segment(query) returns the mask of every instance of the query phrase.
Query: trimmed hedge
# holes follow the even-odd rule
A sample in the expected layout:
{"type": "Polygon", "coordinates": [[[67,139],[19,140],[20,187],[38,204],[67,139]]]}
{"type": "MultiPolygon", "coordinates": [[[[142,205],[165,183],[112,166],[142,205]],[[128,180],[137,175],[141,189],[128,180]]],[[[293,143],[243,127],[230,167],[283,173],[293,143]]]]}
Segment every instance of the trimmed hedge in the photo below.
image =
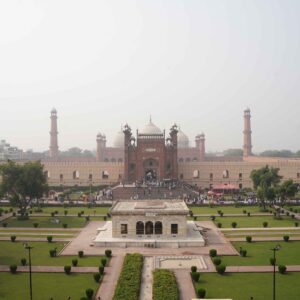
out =
{"type": "Polygon", "coordinates": [[[158,269],[153,272],[153,300],[179,300],[179,291],[177,285],[176,278],[173,272],[169,270],[162,269],[158,269]]]}
{"type": "Polygon", "coordinates": [[[142,273],[143,259],[143,255],[135,253],[133,254],[127,254],[125,257],[122,270],[119,278],[117,284],[114,295],[113,300],[138,300],[139,298],[140,289],[142,273]]]}

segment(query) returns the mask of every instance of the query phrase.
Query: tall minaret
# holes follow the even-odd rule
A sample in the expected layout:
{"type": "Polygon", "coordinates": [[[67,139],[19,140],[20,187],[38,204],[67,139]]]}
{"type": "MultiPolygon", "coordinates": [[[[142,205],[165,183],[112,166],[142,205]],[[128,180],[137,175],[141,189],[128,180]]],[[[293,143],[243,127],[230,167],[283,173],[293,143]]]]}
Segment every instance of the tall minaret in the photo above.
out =
{"type": "Polygon", "coordinates": [[[50,116],[51,121],[50,140],[49,156],[52,158],[57,158],[58,156],[59,151],[58,150],[58,140],[57,135],[58,137],[57,124],[57,112],[55,108],[53,108],[51,112],[51,118],[50,116]]]}
{"type": "Polygon", "coordinates": [[[205,135],[206,134],[202,133],[198,135],[197,135],[195,139],[196,144],[196,148],[200,149],[199,150],[199,161],[204,161],[205,159],[205,135]]]}
{"type": "Polygon", "coordinates": [[[252,155],[252,151],[251,136],[252,131],[251,130],[251,123],[250,119],[251,119],[250,109],[248,107],[245,111],[244,109],[244,130],[243,132],[244,136],[243,155],[243,156],[247,157],[252,155]]]}
{"type": "Polygon", "coordinates": [[[97,135],[96,141],[97,143],[97,161],[103,161],[104,157],[103,156],[103,150],[106,146],[106,136],[103,134],[101,134],[100,131],[97,135]]]}

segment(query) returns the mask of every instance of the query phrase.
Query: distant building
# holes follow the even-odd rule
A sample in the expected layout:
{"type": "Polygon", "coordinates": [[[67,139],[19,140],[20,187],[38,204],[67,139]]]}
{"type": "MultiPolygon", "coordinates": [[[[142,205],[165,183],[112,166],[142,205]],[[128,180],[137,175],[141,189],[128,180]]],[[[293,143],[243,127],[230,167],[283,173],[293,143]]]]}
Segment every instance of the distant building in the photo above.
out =
{"type": "Polygon", "coordinates": [[[82,186],[113,184],[120,182],[132,182],[146,180],[164,180],[177,179],[202,188],[212,189],[220,187],[234,189],[248,188],[253,186],[250,176],[252,170],[267,165],[281,169],[279,173],[284,179],[292,179],[300,185],[300,159],[294,159],[253,156],[252,147],[250,115],[250,111],[248,107],[244,112],[243,149],[243,155],[237,156],[214,156],[206,155],[205,148],[205,135],[201,133],[195,137],[195,146],[191,148],[189,139],[180,128],[172,126],[169,137],[151,121],[140,131],[137,131],[135,137],[132,133],[130,128],[127,124],[116,136],[112,147],[107,147],[105,134],[99,133],[96,139],[97,144],[96,157],[60,157],[58,149],[57,112],[54,108],[51,112],[51,123],[49,157],[42,160],[48,179],[49,186],[71,186],[75,185],[82,186]]]}
{"type": "Polygon", "coordinates": [[[20,149],[16,147],[12,146],[4,140],[1,140],[0,143],[0,160],[19,160],[23,159],[23,150],[20,149]]]}

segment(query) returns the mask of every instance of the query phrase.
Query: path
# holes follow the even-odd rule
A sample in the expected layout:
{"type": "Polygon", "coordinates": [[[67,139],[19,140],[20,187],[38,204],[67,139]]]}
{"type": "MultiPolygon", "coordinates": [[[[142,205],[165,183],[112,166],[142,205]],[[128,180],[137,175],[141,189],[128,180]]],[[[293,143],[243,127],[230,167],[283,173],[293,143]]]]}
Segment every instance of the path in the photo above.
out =
{"type": "Polygon", "coordinates": [[[96,295],[96,299],[101,296],[101,300],[112,300],[116,286],[121,270],[123,265],[124,255],[117,255],[119,256],[114,256],[111,258],[109,266],[105,268],[105,275],[96,295]]]}
{"type": "Polygon", "coordinates": [[[144,257],[142,274],[141,287],[139,300],[152,300],[152,295],[153,277],[152,273],[154,266],[154,258],[150,256],[151,257],[147,256],[148,257],[144,257]]]}
{"type": "MultiPolygon", "coordinates": [[[[64,266],[32,266],[32,272],[41,273],[64,273],[64,266]]],[[[72,267],[71,272],[72,273],[95,273],[99,272],[98,267],[72,267]]],[[[29,266],[18,266],[17,271],[18,272],[29,272],[29,266]]],[[[0,272],[10,272],[9,267],[10,266],[4,265],[0,265],[0,272]]]]}
{"type": "MultiPolygon", "coordinates": [[[[47,241],[46,237],[22,237],[18,236],[16,239],[16,241],[36,242],[45,242],[47,241]]],[[[52,242],[68,242],[72,241],[73,238],[69,237],[71,238],[54,238],[53,237],[52,242]]],[[[0,237],[0,241],[9,241],[12,239],[9,237],[0,237]]]]}
{"type": "Polygon", "coordinates": [[[189,275],[190,270],[186,270],[178,269],[174,271],[176,277],[180,295],[180,300],[188,300],[195,299],[196,297],[195,292],[191,278],[190,273],[189,275]]]}
{"type": "MultiPolygon", "coordinates": [[[[260,237],[252,236],[252,241],[280,241],[284,242],[283,237],[260,237]]],[[[241,242],[239,241],[245,242],[246,240],[246,238],[240,238],[228,237],[228,241],[229,240],[233,242],[241,242]]],[[[296,237],[290,236],[289,240],[292,241],[300,241],[300,237],[296,237]]]]}

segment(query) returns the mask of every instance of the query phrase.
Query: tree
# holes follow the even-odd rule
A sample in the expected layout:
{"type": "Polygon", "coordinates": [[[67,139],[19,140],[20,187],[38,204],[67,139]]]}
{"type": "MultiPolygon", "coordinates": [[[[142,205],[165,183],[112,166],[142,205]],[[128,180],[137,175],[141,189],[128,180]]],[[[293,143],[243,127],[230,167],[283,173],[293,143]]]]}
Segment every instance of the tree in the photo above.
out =
{"type": "Polygon", "coordinates": [[[297,184],[295,184],[293,180],[289,179],[290,180],[285,180],[282,184],[278,186],[276,191],[279,198],[280,198],[282,207],[284,205],[286,200],[291,198],[295,196],[298,190],[298,188],[297,184]]]}
{"type": "Polygon", "coordinates": [[[271,167],[270,169],[268,165],[257,170],[252,170],[250,176],[252,180],[254,188],[257,192],[258,199],[259,199],[264,210],[266,209],[266,200],[274,200],[276,195],[276,188],[279,183],[281,178],[283,178],[277,173],[279,172],[279,168],[275,168],[271,167]]]}
{"type": "Polygon", "coordinates": [[[22,165],[16,163],[12,161],[8,161],[8,162],[0,166],[0,173],[2,176],[2,181],[0,187],[2,193],[8,194],[10,200],[18,205],[20,209],[21,216],[24,216],[27,207],[33,199],[37,199],[41,198],[48,188],[46,177],[43,171],[43,167],[40,161],[33,162],[29,162],[22,165]]]}
{"type": "Polygon", "coordinates": [[[226,149],[228,150],[224,150],[223,153],[224,156],[243,156],[243,150],[241,149],[226,149]]]}

